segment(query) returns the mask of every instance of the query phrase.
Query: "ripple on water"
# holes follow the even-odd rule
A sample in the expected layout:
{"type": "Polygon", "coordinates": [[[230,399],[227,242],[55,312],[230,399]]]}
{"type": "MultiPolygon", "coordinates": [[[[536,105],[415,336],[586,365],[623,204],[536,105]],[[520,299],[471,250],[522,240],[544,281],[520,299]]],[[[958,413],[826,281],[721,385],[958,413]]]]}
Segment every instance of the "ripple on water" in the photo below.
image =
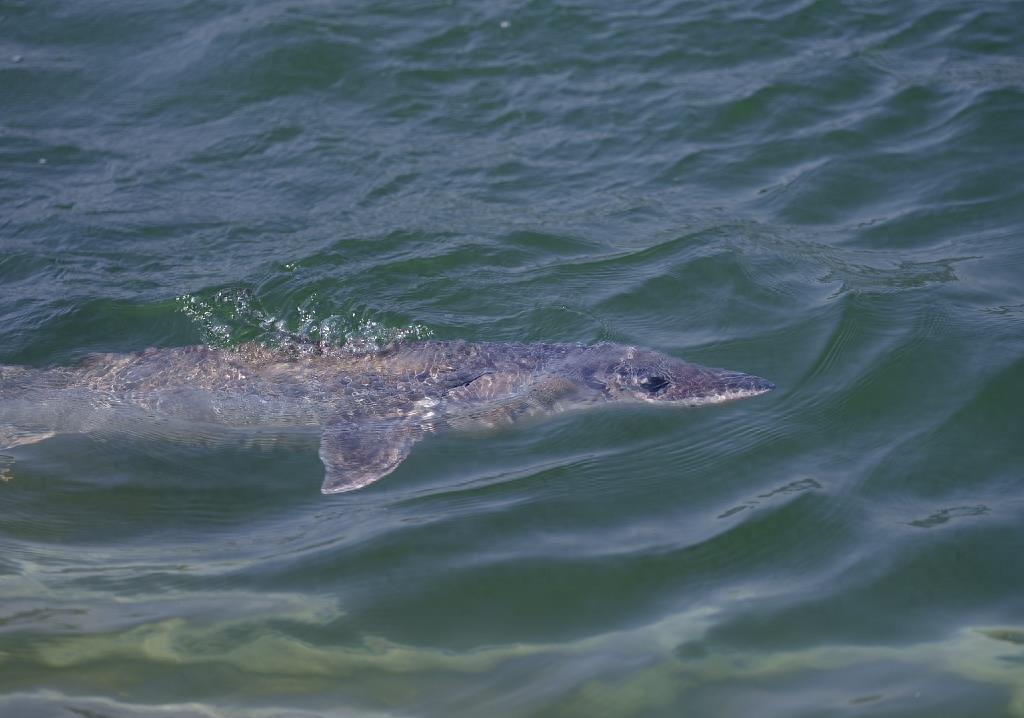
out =
{"type": "Polygon", "coordinates": [[[478,341],[617,341],[769,377],[779,388],[760,399],[693,411],[597,411],[483,436],[432,435],[387,479],[355,493],[322,498],[315,435],[275,443],[233,435],[177,445],[128,426],[123,440],[56,439],[3,452],[0,508],[0,714],[23,715],[679,715],[1024,715],[1021,644],[1020,378],[1022,295],[1021,28],[1019,4],[777,2],[734,6],[654,0],[609,7],[546,4],[224,3],[71,4],[57,1],[0,6],[0,86],[5,91],[0,161],[0,363],[69,364],[94,351],[303,339],[371,344],[430,336],[478,341]]]}

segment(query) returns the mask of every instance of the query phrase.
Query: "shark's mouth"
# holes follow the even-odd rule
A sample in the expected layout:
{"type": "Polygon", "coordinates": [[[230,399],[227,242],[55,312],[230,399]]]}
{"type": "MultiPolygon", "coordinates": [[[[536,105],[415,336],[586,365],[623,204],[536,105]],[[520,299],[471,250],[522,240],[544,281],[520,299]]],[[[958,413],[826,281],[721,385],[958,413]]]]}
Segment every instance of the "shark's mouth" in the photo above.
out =
{"type": "Polygon", "coordinates": [[[724,389],[699,396],[689,397],[678,402],[686,406],[703,406],[723,403],[736,400],[754,397],[767,393],[774,389],[774,385],[770,385],[763,388],[736,388],[724,389]]]}

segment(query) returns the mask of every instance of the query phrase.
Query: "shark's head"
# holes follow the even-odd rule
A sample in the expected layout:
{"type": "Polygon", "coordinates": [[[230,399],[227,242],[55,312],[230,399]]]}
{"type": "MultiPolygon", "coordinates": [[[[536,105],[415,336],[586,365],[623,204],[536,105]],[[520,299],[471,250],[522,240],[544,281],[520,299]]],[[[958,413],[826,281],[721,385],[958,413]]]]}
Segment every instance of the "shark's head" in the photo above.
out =
{"type": "Polygon", "coordinates": [[[607,399],[693,406],[713,404],[760,395],[775,389],[774,384],[760,377],[729,370],[710,368],[686,362],[659,352],[612,344],[601,344],[591,348],[590,356],[582,368],[585,379],[590,386],[600,389],[607,399]]]}

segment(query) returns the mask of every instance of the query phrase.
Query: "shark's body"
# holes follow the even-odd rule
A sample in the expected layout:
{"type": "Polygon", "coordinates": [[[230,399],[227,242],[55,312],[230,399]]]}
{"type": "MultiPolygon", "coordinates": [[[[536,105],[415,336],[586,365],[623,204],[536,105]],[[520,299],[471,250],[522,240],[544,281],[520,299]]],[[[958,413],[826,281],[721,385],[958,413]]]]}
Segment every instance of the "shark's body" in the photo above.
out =
{"type": "Polygon", "coordinates": [[[305,428],[321,432],[320,457],[325,467],[324,494],[358,489],[392,472],[424,434],[446,427],[465,429],[493,427],[525,417],[625,400],[694,406],[759,395],[774,388],[770,382],[751,375],[703,367],[651,351],[607,343],[597,345],[485,343],[429,341],[395,345],[381,351],[360,351],[316,345],[295,345],[273,350],[252,344],[230,350],[188,347],[94,356],[79,366],[42,369],[0,365],[0,449],[36,442],[59,433],[136,429],[159,435],[192,431],[203,434],[234,430],[273,432],[305,428]]]}

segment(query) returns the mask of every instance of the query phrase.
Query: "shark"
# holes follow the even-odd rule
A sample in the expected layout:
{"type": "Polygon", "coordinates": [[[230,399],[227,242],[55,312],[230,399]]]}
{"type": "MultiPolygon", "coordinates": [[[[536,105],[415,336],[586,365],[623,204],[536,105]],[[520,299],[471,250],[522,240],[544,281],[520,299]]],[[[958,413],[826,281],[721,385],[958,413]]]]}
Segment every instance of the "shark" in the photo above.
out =
{"type": "Polygon", "coordinates": [[[420,440],[440,430],[491,430],[526,419],[617,403],[691,407],[710,405],[762,395],[775,388],[773,383],[755,375],[698,365],[654,350],[619,344],[513,343],[428,340],[394,343],[384,347],[295,342],[273,347],[252,343],[229,348],[194,346],[149,349],[133,353],[93,354],[75,366],[32,367],[0,364],[0,450],[43,441],[59,434],[119,432],[161,437],[234,435],[233,432],[273,434],[299,430],[319,433],[319,456],[324,467],[323,494],[337,494],[362,488],[394,472],[420,440]]]}

